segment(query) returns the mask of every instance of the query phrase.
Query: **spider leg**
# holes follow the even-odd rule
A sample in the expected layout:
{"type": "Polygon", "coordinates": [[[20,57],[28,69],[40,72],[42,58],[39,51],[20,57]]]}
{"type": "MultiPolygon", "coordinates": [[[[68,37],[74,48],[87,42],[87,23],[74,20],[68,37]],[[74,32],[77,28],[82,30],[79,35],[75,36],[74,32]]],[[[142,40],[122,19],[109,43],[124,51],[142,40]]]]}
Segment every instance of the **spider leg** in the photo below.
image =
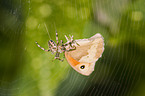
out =
{"type": "MultiPolygon", "coordinates": [[[[70,45],[71,47],[71,40],[69,39],[68,38],[65,34],[65,37],[67,41],[64,45],[65,46],[66,46],[70,45]]],[[[69,36],[70,36],[70,35],[69,34],[69,36]]]]}
{"type": "Polygon", "coordinates": [[[56,45],[56,44],[53,40],[49,40],[48,42],[48,46],[51,47],[57,46],[56,45]]]}
{"type": "Polygon", "coordinates": [[[64,60],[65,56],[65,50],[63,53],[63,59],[61,60],[64,60]]]}
{"type": "Polygon", "coordinates": [[[60,59],[59,54],[59,52],[56,52],[55,59],[57,59],[61,61],[65,60],[64,59],[60,59]]]}
{"type": "Polygon", "coordinates": [[[57,46],[59,43],[58,38],[58,34],[56,30],[56,36],[57,46]]]}
{"type": "Polygon", "coordinates": [[[35,44],[36,43],[38,47],[47,52],[51,50],[47,50],[40,46],[36,40],[35,44]]]}
{"type": "Polygon", "coordinates": [[[68,52],[76,49],[76,48],[77,47],[73,46],[71,47],[67,50],[64,50],[68,52]]]}
{"type": "Polygon", "coordinates": [[[81,46],[77,43],[78,42],[74,40],[75,43],[79,46],[81,46]]]}
{"type": "Polygon", "coordinates": [[[49,40],[48,43],[49,48],[52,53],[53,54],[54,54],[54,50],[56,50],[56,45],[54,41],[53,40],[49,40]]]}
{"type": "Polygon", "coordinates": [[[72,42],[74,42],[79,46],[80,46],[74,39],[73,41],[73,36],[74,35],[70,36],[72,42]]]}
{"type": "Polygon", "coordinates": [[[73,40],[73,34],[72,36],[70,35],[68,36],[72,39],[70,40],[73,40]]]}
{"type": "Polygon", "coordinates": [[[73,39],[73,34],[72,37],[70,36],[72,42],[76,43],[79,47],[80,45],[74,40],[73,39]]]}
{"type": "Polygon", "coordinates": [[[69,41],[68,37],[65,35],[66,40],[69,41]]]}
{"type": "Polygon", "coordinates": [[[71,38],[72,40],[73,38],[73,34],[71,38]]]}
{"type": "Polygon", "coordinates": [[[61,39],[60,45],[63,46],[63,41],[61,39]]]}
{"type": "MultiPolygon", "coordinates": [[[[56,56],[58,52],[58,58],[59,56],[58,49],[59,45],[58,36],[57,29],[56,32],[56,42],[57,40],[56,49],[56,56]]],[[[59,61],[59,58],[58,59],[59,61]]]]}

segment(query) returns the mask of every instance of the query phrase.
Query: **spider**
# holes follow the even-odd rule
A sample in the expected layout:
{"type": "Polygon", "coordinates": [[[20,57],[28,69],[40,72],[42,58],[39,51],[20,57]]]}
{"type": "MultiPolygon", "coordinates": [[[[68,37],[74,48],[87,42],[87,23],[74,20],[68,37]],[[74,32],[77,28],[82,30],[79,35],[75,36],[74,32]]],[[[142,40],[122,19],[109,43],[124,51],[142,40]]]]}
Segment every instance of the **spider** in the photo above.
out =
{"type": "Polygon", "coordinates": [[[65,37],[67,41],[67,42],[63,44],[63,43],[62,39],[59,44],[58,38],[58,34],[56,30],[56,44],[53,40],[49,40],[48,43],[49,49],[47,50],[40,46],[37,42],[36,40],[35,44],[36,43],[38,47],[47,52],[51,51],[52,54],[57,53],[55,55],[55,59],[57,59],[61,61],[65,60],[64,59],[64,57],[63,55],[63,59],[60,59],[59,55],[60,57],[60,55],[58,54],[63,53],[66,51],[71,51],[76,49],[76,47],[72,44],[77,43],[75,44],[80,45],[74,40],[73,39],[73,34],[71,37],[69,34],[70,40],[65,34],[65,37]]]}

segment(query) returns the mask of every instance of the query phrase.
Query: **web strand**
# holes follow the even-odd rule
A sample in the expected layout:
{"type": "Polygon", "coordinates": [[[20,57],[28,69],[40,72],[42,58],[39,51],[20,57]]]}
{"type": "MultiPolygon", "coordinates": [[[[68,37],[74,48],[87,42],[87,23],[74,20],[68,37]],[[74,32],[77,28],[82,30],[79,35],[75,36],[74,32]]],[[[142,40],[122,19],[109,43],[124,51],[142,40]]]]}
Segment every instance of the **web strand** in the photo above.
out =
{"type": "Polygon", "coordinates": [[[46,23],[44,23],[44,25],[48,34],[49,38],[52,40],[49,33],[46,23]]]}

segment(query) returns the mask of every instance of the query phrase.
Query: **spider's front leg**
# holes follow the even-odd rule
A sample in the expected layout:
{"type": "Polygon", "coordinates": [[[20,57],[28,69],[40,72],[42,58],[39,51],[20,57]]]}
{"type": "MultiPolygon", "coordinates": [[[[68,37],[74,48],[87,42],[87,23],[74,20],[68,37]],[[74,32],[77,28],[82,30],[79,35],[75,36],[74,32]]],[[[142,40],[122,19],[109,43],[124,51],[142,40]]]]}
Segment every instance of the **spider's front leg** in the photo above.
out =
{"type": "Polygon", "coordinates": [[[74,45],[72,46],[71,46],[66,50],[64,50],[68,52],[69,51],[76,50],[76,46],[74,45]]]}
{"type": "Polygon", "coordinates": [[[77,45],[78,46],[81,46],[76,42],[78,41],[73,40],[73,34],[72,36],[70,35],[69,34],[70,40],[65,34],[65,37],[67,41],[64,45],[65,46],[67,50],[65,51],[75,50],[77,45]],[[75,45],[76,45],[76,46],[75,46],[75,45]]]}

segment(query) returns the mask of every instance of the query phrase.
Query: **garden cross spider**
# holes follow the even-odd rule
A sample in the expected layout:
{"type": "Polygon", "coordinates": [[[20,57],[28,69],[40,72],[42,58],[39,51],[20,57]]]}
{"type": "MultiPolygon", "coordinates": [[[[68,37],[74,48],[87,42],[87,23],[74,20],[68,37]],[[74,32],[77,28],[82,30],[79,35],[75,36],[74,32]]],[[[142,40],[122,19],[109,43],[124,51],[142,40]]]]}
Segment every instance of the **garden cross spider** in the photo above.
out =
{"type": "Polygon", "coordinates": [[[49,49],[47,50],[42,47],[36,42],[37,46],[41,48],[43,50],[47,52],[51,51],[52,54],[57,53],[55,55],[55,59],[57,59],[61,61],[65,60],[64,59],[64,57],[63,55],[63,59],[60,59],[59,55],[60,53],[64,53],[66,51],[71,51],[76,49],[76,47],[72,44],[76,43],[79,47],[79,44],[74,40],[73,39],[73,34],[71,37],[69,34],[70,40],[65,34],[65,37],[67,41],[67,42],[63,44],[63,41],[61,40],[60,44],[58,40],[58,34],[56,30],[56,44],[53,40],[49,40],[48,43],[49,49]]]}

